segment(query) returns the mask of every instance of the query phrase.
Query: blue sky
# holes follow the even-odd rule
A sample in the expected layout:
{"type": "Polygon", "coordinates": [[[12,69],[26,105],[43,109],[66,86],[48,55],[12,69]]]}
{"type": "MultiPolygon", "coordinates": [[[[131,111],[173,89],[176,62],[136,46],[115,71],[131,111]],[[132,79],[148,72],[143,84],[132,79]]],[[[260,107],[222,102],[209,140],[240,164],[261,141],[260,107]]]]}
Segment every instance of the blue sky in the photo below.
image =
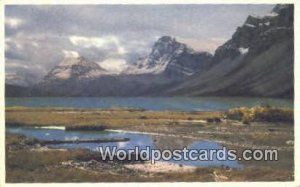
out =
{"type": "Polygon", "coordinates": [[[121,66],[127,63],[132,63],[139,57],[145,56],[151,51],[151,47],[158,38],[164,35],[169,35],[199,51],[208,51],[213,53],[216,48],[230,38],[238,26],[243,24],[248,15],[263,15],[268,13],[276,5],[247,5],[242,5],[95,5],[72,5],[34,6],[29,5],[11,6],[5,6],[5,48],[6,70],[6,80],[20,84],[25,84],[39,81],[40,79],[66,56],[75,55],[80,55],[105,67],[112,67],[121,66]]]}

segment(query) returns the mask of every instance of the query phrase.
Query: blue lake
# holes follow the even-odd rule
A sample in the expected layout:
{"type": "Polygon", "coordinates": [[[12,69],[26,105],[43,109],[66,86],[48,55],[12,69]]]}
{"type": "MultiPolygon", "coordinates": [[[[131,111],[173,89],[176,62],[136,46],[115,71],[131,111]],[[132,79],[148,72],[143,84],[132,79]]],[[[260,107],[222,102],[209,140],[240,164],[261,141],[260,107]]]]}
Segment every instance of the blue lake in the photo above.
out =
{"type": "MultiPolygon", "coordinates": [[[[141,134],[122,132],[96,131],[68,131],[57,129],[50,129],[27,127],[6,127],[6,132],[14,134],[25,135],[26,137],[39,139],[40,140],[64,140],[87,139],[92,139],[115,138],[127,138],[131,139],[127,142],[103,143],[80,143],[48,145],[48,147],[53,148],[57,148],[74,149],[79,148],[88,149],[92,151],[99,151],[99,147],[102,147],[104,149],[107,147],[111,148],[114,146],[118,149],[126,150],[133,149],[137,147],[141,150],[149,148],[154,149],[160,147],[156,141],[154,141],[157,137],[145,134],[141,134]]],[[[236,161],[229,160],[225,158],[224,160],[217,160],[215,154],[211,160],[183,160],[185,159],[177,160],[169,160],[168,162],[185,165],[200,166],[204,167],[207,166],[212,166],[219,167],[228,166],[232,168],[242,168],[242,166],[236,161]]],[[[200,150],[208,150],[212,149],[216,150],[224,148],[221,145],[215,142],[206,140],[192,140],[192,142],[185,145],[178,145],[181,147],[187,147],[187,149],[200,150]]],[[[171,138],[168,142],[172,144],[174,142],[171,138]]],[[[225,151],[225,155],[227,154],[225,151]]]]}
{"type": "Polygon", "coordinates": [[[244,106],[248,107],[267,104],[272,106],[293,108],[293,100],[284,99],[262,98],[229,97],[154,97],[156,98],[148,97],[29,97],[27,98],[5,98],[5,107],[14,106],[37,107],[62,107],[85,108],[101,108],[122,107],[139,108],[143,108],[147,110],[160,111],[170,110],[171,111],[205,111],[222,110],[226,110],[230,108],[244,106]]]}

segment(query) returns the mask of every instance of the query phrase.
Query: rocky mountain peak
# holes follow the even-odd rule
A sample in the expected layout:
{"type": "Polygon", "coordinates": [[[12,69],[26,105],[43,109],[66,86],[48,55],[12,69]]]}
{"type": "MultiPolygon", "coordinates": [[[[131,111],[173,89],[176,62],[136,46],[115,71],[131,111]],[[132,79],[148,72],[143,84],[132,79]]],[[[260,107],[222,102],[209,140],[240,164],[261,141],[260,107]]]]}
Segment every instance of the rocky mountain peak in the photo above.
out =
{"type": "MultiPolygon", "coordinates": [[[[169,36],[164,36],[160,38],[159,38],[157,42],[156,41],[153,47],[150,56],[151,59],[152,57],[153,61],[158,60],[164,56],[169,55],[175,55],[183,52],[187,47],[185,44],[180,43],[176,41],[176,39],[169,36]]],[[[151,64],[154,65],[156,64],[151,64]]]]}
{"type": "Polygon", "coordinates": [[[278,14],[280,14],[284,11],[286,11],[290,9],[293,9],[293,5],[291,4],[277,4],[272,10],[272,12],[274,12],[278,14]]]}
{"type": "MultiPolygon", "coordinates": [[[[141,59],[133,66],[128,68],[125,72],[125,73],[130,74],[142,74],[147,73],[154,74],[163,73],[171,63],[172,64],[174,65],[177,64],[177,60],[182,56],[194,53],[197,53],[192,49],[187,47],[185,44],[177,42],[176,39],[170,36],[162,36],[155,42],[152,48],[152,50],[148,57],[141,59]]],[[[185,66],[185,64],[181,64],[180,66],[185,66]]]]}
{"type": "Polygon", "coordinates": [[[159,38],[157,42],[157,43],[162,42],[175,42],[176,40],[176,39],[170,36],[163,36],[159,38]]]}
{"type": "Polygon", "coordinates": [[[256,16],[250,15],[242,26],[238,27],[236,31],[233,35],[231,39],[217,49],[215,53],[214,60],[216,62],[220,61],[223,59],[230,58],[232,59],[236,57],[241,55],[245,55],[249,52],[250,53],[258,53],[263,51],[267,49],[276,42],[292,35],[293,35],[293,5],[282,5],[282,4],[274,7],[272,11],[264,16],[256,16]]]}
{"type": "Polygon", "coordinates": [[[57,65],[60,66],[68,66],[81,65],[85,65],[89,64],[85,58],[81,56],[77,56],[79,57],[66,57],[57,65]]]}
{"type": "Polygon", "coordinates": [[[182,45],[184,45],[184,44],[177,42],[176,39],[170,36],[163,36],[157,40],[154,44],[153,47],[153,51],[156,50],[158,50],[162,52],[172,52],[178,48],[181,47],[187,47],[182,45]]]}
{"type": "Polygon", "coordinates": [[[78,78],[76,79],[91,78],[95,78],[108,73],[97,64],[96,63],[87,61],[84,57],[80,56],[77,57],[66,57],[45,76],[44,81],[61,80],[71,79],[78,78]]]}
{"type": "Polygon", "coordinates": [[[201,53],[197,52],[190,48],[185,44],[176,41],[176,39],[170,36],[162,36],[153,45],[151,53],[146,58],[140,59],[136,64],[129,68],[124,72],[127,74],[142,74],[146,73],[151,74],[157,74],[166,72],[167,75],[176,76],[185,75],[183,76],[191,75],[199,69],[197,67],[201,66],[201,61],[206,61],[211,58],[211,55],[206,52],[201,53]]]}

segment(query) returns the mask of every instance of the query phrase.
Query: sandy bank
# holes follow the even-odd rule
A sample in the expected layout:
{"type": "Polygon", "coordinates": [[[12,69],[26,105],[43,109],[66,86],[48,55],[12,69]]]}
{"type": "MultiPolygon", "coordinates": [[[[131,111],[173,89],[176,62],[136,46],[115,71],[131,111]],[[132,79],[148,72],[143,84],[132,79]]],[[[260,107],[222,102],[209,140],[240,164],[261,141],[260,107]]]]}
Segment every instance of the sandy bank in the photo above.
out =
{"type": "Polygon", "coordinates": [[[180,165],[172,163],[166,162],[162,162],[158,161],[153,164],[150,163],[150,162],[138,164],[127,164],[123,167],[133,170],[136,170],[149,173],[163,173],[178,172],[176,173],[194,172],[197,167],[191,166],[180,165]]]}

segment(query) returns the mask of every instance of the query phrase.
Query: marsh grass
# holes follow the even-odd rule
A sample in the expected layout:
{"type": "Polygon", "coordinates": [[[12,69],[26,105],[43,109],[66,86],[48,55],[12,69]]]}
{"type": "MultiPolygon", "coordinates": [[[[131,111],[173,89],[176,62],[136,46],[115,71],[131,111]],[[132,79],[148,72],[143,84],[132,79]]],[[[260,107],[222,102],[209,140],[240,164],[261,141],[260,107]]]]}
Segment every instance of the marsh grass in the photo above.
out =
{"type": "Polygon", "coordinates": [[[222,112],[181,112],[163,111],[159,112],[147,111],[136,109],[116,108],[104,110],[96,109],[76,109],[64,108],[66,109],[58,108],[40,108],[8,107],[5,112],[6,124],[10,126],[27,126],[25,125],[34,126],[64,126],[72,128],[79,128],[83,126],[88,126],[91,128],[101,127],[110,128],[121,129],[125,127],[142,125],[146,126],[149,125],[153,126],[175,124],[181,120],[205,120],[208,118],[219,118],[222,116],[222,112]]]}
{"type": "Polygon", "coordinates": [[[243,122],[244,124],[248,124],[255,121],[260,122],[287,122],[292,123],[294,120],[294,112],[292,109],[286,108],[277,108],[266,106],[258,106],[256,107],[248,108],[244,107],[236,108],[228,110],[225,115],[230,119],[239,120],[243,122]]]}
{"type": "MultiPolygon", "coordinates": [[[[226,112],[174,112],[168,111],[158,112],[138,110],[129,110],[125,108],[104,110],[96,109],[51,108],[36,108],[14,107],[6,108],[5,116],[6,120],[6,125],[41,126],[65,126],[72,129],[94,128],[103,127],[113,129],[119,129],[130,128],[131,130],[152,131],[174,133],[183,132],[189,134],[195,129],[194,131],[206,129],[212,131],[218,131],[214,128],[221,126],[231,131],[237,128],[245,129],[244,125],[236,126],[230,126],[230,120],[226,123],[216,124],[214,119],[221,119],[224,114],[230,119],[249,121],[277,122],[282,121],[292,123],[293,119],[293,110],[288,109],[266,107],[240,108],[233,109],[226,112]],[[194,120],[205,120],[208,122],[201,125],[201,129],[196,126],[200,125],[196,123],[180,123],[181,120],[193,121],[194,120]]],[[[145,174],[137,173],[133,174],[131,170],[121,174],[110,174],[116,171],[112,169],[104,169],[99,172],[88,171],[75,168],[65,167],[61,167],[60,163],[64,161],[73,160],[83,160],[88,161],[96,158],[85,150],[74,150],[60,151],[56,150],[46,151],[32,151],[28,149],[18,149],[15,151],[8,151],[8,146],[21,143],[21,146],[29,140],[22,136],[18,136],[9,134],[6,137],[6,182],[119,182],[142,182],[146,181],[150,182],[201,181],[215,181],[214,172],[221,176],[225,176],[228,181],[272,181],[293,180],[292,160],[292,155],[283,156],[286,162],[273,164],[277,167],[269,168],[258,164],[254,167],[246,168],[242,170],[234,169],[231,172],[221,168],[198,168],[195,172],[183,173],[171,173],[145,174]],[[281,167],[290,163],[288,168],[281,167]]],[[[224,135],[219,135],[213,138],[217,138],[228,140],[242,141],[245,139],[259,145],[285,145],[285,142],[294,138],[289,134],[278,134],[266,131],[272,126],[250,126],[246,129],[250,129],[247,135],[239,135],[237,132],[234,136],[224,135]],[[255,133],[258,128],[268,132],[267,134],[255,133]]],[[[291,126],[284,126],[290,131],[291,126]]],[[[202,139],[205,135],[201,134],[202,139]]]]}

